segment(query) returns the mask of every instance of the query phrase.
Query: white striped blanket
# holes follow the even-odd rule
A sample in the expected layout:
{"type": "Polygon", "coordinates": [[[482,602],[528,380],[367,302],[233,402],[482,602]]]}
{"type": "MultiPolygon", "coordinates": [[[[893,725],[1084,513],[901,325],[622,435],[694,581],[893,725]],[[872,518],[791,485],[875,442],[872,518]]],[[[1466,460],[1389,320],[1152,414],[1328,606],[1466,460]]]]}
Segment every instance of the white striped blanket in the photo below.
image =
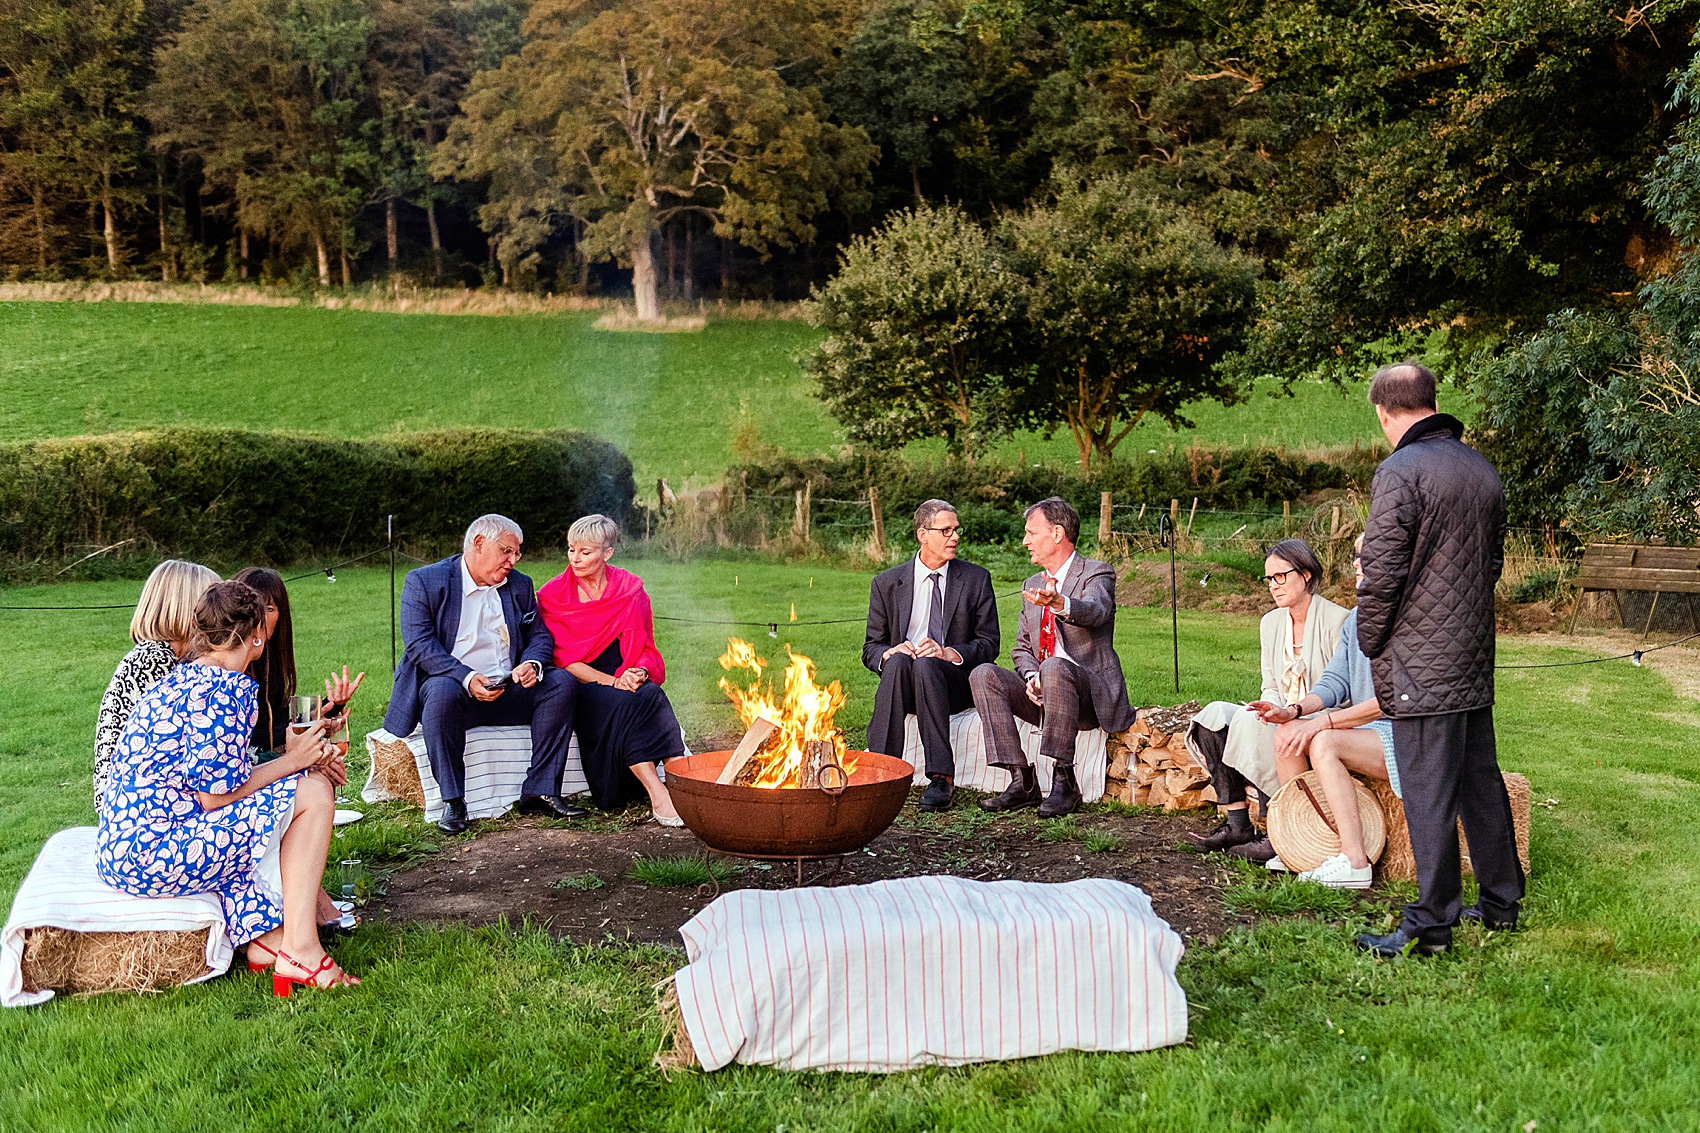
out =
{"type": "Polygon", "coordinates": [[[734,1062],[783,1068],[877,1072],[1035,1056],[1063,1050],[1138,1051],[1180,1043],[1187,1036],[1187,1002],[1173,973],[1185,946],[1139,888],[1105,878],[1053,884],[930,876],[835,888],[809,887],[785,891],[737,890],[720,897],[681,928],[689,963],[674,977],[686,1030],[703,1069],[715,1070],[734,1062]]]}
{"type": "Polygon", "coordinates": [[[126,894],[102,882],[95,871],[95,827],[76,827],[60,831],[48,839],[16,895],[0,937],[0,1007],[37,1005],[54,997],[51,990],[25,992],[21,968],[26,930],[51,927],[80,932],[131,932],[208,930],[205,971],[189,982],[199,982],[227,971],[233,954],[219,902],[211,894],[170,898],[144,898],[126,894]]]}
{"type": "MultiPolygon", "coordinates": [[[[988,763],[982,725],[976,709],[969,709],[950,716],[950,738],[955,764],[955,785],[989,793],[1001,792],[1009,785],[1009,772],[988,763]]],[[[1098,801],[1104,794],[1107,771],[1107,733],[1099,728],[1078,733],[1075,754],[1077,780],[1086,803],[1098,801]]],[[[1024,752],[1034,765],[1042,789],[1049,792],[1054,761],[1040,755],[1038,750],[1040,730],[1019,718],[1016,722],[1024,752]]],[[[914,784],[925,786],[928,781],[917,719],[910,715],[906,722],[906,737],[903,758],[916,768],[914,784]]]]}
{"type": "MultiPolygon", "coordinates": [[[[518,799],[533,756],[529,726],[492,726],[469,729],[465,751],[465,800],[469,819],[488,819],[506,814],[518,799]]],[[[423,734],[418,729],[404,739],[413,756],[425,797],[423,820],[434,824],[443,814],[442,796],[434,779],[423,734]]],[[[570,742],[560,794],[568,796],[588,791],[575,735],[570,742]]],[[[371,770],[361,796],[369,804],[396,798],[376,782],[371,770]]],[[[371,756],[376,743],[394,743],[398,738],[381,728],[366,735],[367,754],[371,756]]]]}

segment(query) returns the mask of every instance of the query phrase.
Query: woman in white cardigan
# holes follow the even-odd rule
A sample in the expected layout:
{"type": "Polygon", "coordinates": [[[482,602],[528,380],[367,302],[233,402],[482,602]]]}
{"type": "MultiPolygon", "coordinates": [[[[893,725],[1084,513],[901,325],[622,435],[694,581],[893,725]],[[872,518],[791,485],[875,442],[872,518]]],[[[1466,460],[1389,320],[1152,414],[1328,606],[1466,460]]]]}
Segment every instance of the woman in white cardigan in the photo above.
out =
{"type": "MultiPolygon", "coordinates": [[[[1299,702],[1321,676],[1339,645],[1340,629],[1350,611],[1315,593],[1322,581],[1322,568],[1313,549],[1303,539],[1286,539],[1272,545],[1266,558],[1264,579],[1277,606],[1261,620],[1262,688],[1259,702],[1282,707],[1299,702]]],[[[1267,838],[1260,838],[1250,821],[1246,790],[1250,784],[1267,800],[1288,780],[1306,770],[1304,758],[1281,759],[1276,753],[1274,725],[1264,723],[1242,703],[1219,701],[1206,706],[1194,719],[1187,737],[1189,749],[1211,773],[1219,805],[1226,807],[1225,822],[1209,834],[1192,836],[1200,849],[1223,850],[1262,863],[1275,857],[1267,838]]]]}

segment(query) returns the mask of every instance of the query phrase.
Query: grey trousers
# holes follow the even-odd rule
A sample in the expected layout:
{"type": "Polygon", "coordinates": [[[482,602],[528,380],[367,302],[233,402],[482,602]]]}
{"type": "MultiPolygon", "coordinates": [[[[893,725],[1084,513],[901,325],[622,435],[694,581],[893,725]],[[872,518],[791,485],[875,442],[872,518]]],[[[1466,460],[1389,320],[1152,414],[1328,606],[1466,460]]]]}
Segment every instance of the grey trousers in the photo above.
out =
{"type": "Polygon", "coordinates": [[[1021,746],[1015,722],[1017,717],[1040,727],[1040,753],[1060,765],[1073,766],[1078,732],[1098,727],[1086,672],[1073,661],[1054,657],[1040,664],[1042,709],[1028,698],[1025,683],[1017,674],[991,663],[978,666],[970,676],[970,685],[987,746],[989,764],[1011,768],[1029,765],[1021,746]]]}
{"type": "Polygon", "coordinates": [[[1405,907],[1403,927],[1429,943],[1447,943],[1462,911],[1461,861],[1456,830],[1461,818],[1479,888],[1482,912],[1489,921],[1515,921],[1526,881],[1516,851],[1512,812],[1497,757],[1491,706],[1473,711],[1393,720],[1394,750],[1418,878],[1419,899],[1405,907]]]}

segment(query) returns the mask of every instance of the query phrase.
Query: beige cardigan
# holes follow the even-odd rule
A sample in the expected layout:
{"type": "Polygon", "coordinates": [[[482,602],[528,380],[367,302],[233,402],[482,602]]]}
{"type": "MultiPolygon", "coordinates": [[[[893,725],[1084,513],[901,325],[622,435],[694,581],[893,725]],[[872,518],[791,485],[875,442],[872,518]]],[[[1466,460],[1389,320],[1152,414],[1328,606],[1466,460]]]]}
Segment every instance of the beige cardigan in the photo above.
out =
{"type": "MultiPolygon", "coordinates": [[[[1240,772],[1266,796],[1273,794],[1279,787],[1273,741],[1275,726],[1263,724],[1241,704],[1214,701],[1195,718],[1199,726],[1212,729],[1229,728],[1223,761],[1240,772]]],[[[1315,685],[1338,648],[1341,628],[1350,611],[1321,596],[1314,594],[1308,614],[1301,654],[1306,691],[1315,685]]],[[[1283,706],[1290,702],[1282,691],[1281,672],[1291,654],[1292,622],[1289,610],[1278,608],[1261,618],[1262,688],[1260,699],[1283,706]]]]}

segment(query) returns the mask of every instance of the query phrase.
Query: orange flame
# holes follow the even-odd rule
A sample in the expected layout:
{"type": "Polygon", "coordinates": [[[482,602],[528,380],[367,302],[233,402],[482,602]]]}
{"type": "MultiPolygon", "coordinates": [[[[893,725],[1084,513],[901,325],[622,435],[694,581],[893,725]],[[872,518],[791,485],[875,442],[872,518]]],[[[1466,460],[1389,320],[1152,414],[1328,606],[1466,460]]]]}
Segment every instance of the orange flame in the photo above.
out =
{"type": "Polygon", "coordinates": [[[853,772],[856,764],[847,758],[847,747],[833,722],[836,712],[844,706],[845,695],[836,679],[824,687],[815,683],[813,660],[786,649],[790,661],[785,671],[782,695],[776,699],[771,684],[762,683],[767,664],[747,641],[731,637],[719,663],[726,670],[742,669],[754,675],[748,686],[739,687],[723,676],[718,685],[733,702],[746,729],[759,718],[777,724],[781,732],[767,749],[757,757],[762,770],[753,785],[762,788],[801,787],[805,743],[828,740],[833,744],[837,759],[847,775],[853,772]]]}

